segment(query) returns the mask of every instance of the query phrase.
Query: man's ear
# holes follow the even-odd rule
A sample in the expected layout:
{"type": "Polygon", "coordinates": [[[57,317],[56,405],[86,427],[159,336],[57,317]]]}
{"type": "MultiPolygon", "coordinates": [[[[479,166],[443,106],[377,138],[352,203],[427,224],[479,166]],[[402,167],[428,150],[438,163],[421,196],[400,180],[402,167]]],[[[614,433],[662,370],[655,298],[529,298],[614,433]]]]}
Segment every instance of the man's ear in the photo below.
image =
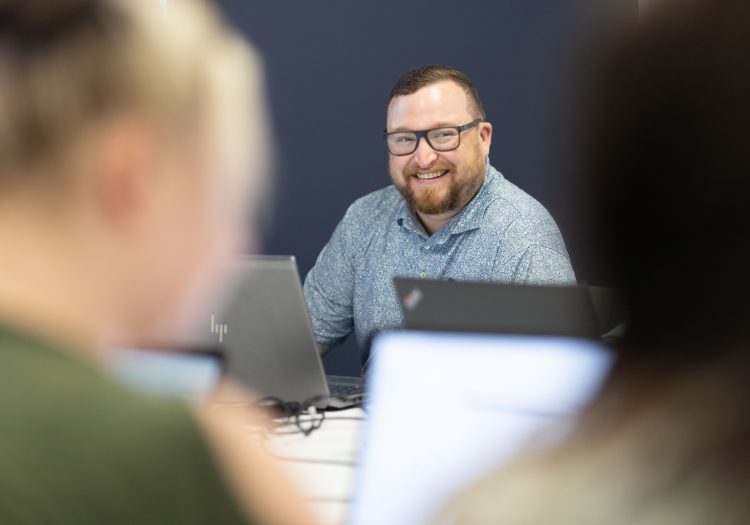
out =
{"type": "Polygon", "coordinates": [[[479,132],[480,144],[482,148],[482,152],[485,157],[489,155],[492,138],[492,134],[493,128],[491,123],[487,122],[481,122],[479,125],[479,132]]]}
{"type": "Polygon", "coordinates": [[[145,119],[133,115],[125,114],[111,117],[97,125],[94,139],[91,143],[92,150],[90,156],[93,160],[86,183],[91,184],[92,194],[103,217],[114,226],[128,228],[140,219],[141,214],[153,198],[154,178],[157,174],[158,152],[157,136],[152,126],[148,125],[145,119]]]}

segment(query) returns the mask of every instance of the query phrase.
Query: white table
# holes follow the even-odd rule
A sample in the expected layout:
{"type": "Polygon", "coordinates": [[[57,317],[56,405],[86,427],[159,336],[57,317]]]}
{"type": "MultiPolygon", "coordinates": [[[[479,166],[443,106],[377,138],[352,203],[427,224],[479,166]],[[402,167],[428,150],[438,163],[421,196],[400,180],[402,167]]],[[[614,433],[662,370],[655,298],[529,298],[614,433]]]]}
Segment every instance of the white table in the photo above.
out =
{"type": "Polygon", "coordinates": [[[365,415],[362,409],[356,408],[326,413],[326,418],[320,427],[307,436],[298,432],[292,424],[279,429],[280,433],[269,438],[266,442],[269,451],[278,458],[290,477],[298,486],[303,495],[311,504],[323,525],[342,525],[345,520],[354,485],[362,430],[365,415]]]}

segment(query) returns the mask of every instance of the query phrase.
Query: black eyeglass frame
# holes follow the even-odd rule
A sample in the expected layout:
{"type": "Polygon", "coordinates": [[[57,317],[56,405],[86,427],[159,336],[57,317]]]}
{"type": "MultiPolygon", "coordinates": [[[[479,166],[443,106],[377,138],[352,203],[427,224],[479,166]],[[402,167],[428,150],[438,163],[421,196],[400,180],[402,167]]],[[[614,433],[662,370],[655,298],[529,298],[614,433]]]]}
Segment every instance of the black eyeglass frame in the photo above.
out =
{"type": "Polygon", "coordinates": [[[424,138],[427,143],[433,150],[441,152],[453,151],[461,146],[461,136],[462,132],[477,126],[479,123],[483,122],[483,118],[478,118],[468,124],[456,126],[442,126],[434,128],[422,130],[409,130],[388,132],[384,130],[382,135],[390,154],[394,156],[405,156],[413,154],[418,148],[420,139],[424,138]],[[455,129],[458,133],[458,144],[454,147],[446,149],[438,149],[432,144],[428,136],[430,132],[442,129],[455,129]],[[393,153],[388,142],[388,137],[399,133],[410,133],[416,135],[416,142],[413,150],[407,153],[393,153]]]}

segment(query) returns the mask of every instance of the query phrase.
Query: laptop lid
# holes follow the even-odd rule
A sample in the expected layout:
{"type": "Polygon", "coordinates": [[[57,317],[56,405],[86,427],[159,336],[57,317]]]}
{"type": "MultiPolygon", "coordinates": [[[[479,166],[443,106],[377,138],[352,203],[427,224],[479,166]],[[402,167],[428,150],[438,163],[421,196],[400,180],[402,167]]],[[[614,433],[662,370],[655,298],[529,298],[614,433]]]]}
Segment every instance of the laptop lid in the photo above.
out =
{"type": "Polygon", "coordinates": [[[273,396],[285,402],[304,402],[314,399],[317,407],[325,407],[330,395],[323,368],[314,338],[303,295],[295,258],[291,256],[265,256],[249,255],[232,258],[224,264],[219,282],[229,283],[221,297],[220,306],[215,303],[202,305],[194,317],[198,324],[182,329],[178,340],[159,341],[157,347],[217,350],[223,355],[226,375],[260,397],[273,396]]]}
{"type": "Polygon", "coordinates": [[[600,286],[586,285],[599,328],[600,334],[605,334],[626,322],[627,318],[627,310],[625,298],[623,293],[615,288],[600,286]]]}
{"type": "Polygon", "coordinates": [[[598,338],[600,334],[587,289],[577,286],[535,286],[493,283],[403,278],[395,277],[394,281],[404,318],[404,327],[409,329],[514,334],[545,335],[598,338]]]}
{"type": "Polygon", "coordinates": [[[291,256],[248,256],[233,259],[226,270],[234,274],[229,277],[235,286],[222,312],[204,316],[205,327],[218,341],[226,359],[226,369],[230,377],[263,395],[277,397],[286,402],[303,402],[314,399],[317,406],[325,406],[329,394],[322,363],[314,338],[303,295],[295,258],[291,256]]]}
{"type": "Polygon", "coordinates": [[[565,435],[575,416],[599,389],[613,362],[611,353],[597,342],[575,338],[420,332],[384,332],[375,338],[365,428],[357,478],[348,522],[352,525],[384,524],[401,525],[432,522],[442,507],[471,481],[501,465],[533,441],[548,444],[565,435]]]}

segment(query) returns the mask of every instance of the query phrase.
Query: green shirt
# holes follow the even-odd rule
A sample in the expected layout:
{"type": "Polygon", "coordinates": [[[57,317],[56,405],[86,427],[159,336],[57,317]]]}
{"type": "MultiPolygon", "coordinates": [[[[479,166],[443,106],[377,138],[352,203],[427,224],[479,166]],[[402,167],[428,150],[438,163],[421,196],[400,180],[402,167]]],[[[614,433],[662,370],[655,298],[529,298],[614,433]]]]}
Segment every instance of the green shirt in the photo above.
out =
{"type": "Polygon", "coordinates": [[[148,398],[125,389],[106,376],[95,367],[45,342],[0,327],[0,523],[7,524],[187,524],[233,524],[246,523],[222,479],[205,441],[187,409],[177,402],[148,398]]]}

